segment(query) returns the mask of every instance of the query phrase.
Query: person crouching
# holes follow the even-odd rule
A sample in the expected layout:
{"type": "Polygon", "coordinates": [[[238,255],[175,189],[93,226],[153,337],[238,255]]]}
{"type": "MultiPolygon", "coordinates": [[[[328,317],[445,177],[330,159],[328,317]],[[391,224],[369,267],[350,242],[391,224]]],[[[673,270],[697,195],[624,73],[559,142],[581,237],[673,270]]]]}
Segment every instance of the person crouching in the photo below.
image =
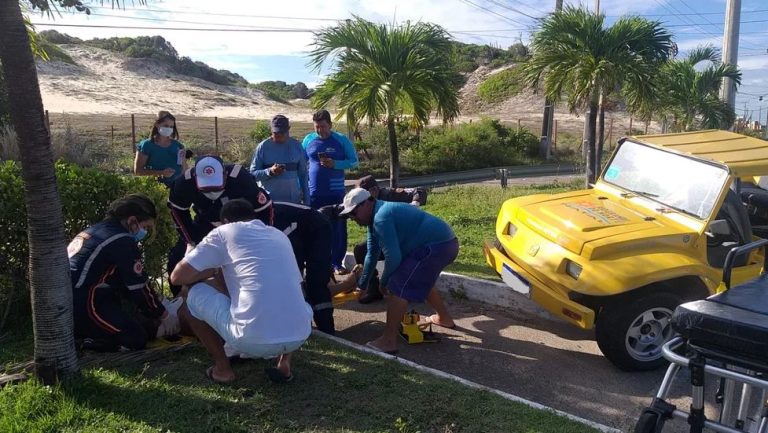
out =
{"type": "Polygon", "coordinates": [[[255,218],[254,208],[248,200],[237,199],[226,202],[221,211],[222,225],[214,229],[176,266],[171,275],[172,283],[192,287],[182,291],[187,300],[178,315],[189,324],[215,362],[205,373],[212,381],[223,383],[235,380],[229,357],[266,358],[279,357],[276,367],[264,370],[273,382],[287,382],[293,379],[290,362],[292,353],[300,348],[311,333],[312,310],[304,299],[301,288],[302,279],[288,237],[278,230],[255,218]]]}

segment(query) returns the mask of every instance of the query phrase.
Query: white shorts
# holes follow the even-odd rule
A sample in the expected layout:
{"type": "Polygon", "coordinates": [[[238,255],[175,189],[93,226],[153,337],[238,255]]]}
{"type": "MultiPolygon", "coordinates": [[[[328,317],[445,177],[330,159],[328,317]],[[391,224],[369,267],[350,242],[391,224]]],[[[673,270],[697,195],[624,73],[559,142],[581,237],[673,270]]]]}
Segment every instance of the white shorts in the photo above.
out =
{"type": "Polygon", "coordinates": [[[242,330],[234,323],[230,314],[231,303],[230,298],[206,283],[198,283],[190,288],[186,302],[190,313],[196,318],[207,323],[220,336],[224,339],[228,354],[238,353],[245,357],[254,358],[271,358],[298,350],[306,340],[294,341],[282,343],[267,343],[269,344],[251,342],[247,337],[242,335],[242,330]]]}

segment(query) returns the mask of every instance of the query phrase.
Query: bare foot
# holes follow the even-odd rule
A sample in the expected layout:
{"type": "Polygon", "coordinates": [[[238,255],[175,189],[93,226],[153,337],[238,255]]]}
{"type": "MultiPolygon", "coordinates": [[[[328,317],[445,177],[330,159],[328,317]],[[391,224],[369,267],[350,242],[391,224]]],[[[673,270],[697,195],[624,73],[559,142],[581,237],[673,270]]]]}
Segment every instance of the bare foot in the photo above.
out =
{"type": "Polygon", "coordinates": [[[427,318],[428,322],[438,326],[450,329],[454,329],[456,326],[452,319],[447,320],[443,321],[438,314],[433,314],[427,318]]]}
{"type": "Polygon", "coordinates": [[[206,371],[206,376],[214,382],[224,384],[229,383],[235,380],[234,372],[230,369],[229,371],[221,371],[217,370],[215,366],[210,366],[206,371]]]}
{"type": "Polygon", "coordinates": [[[398,351],[396,343],[395,344],[384,342],[383,337],[375,340],[370,341],[366,343],[366,347],[378,351],[393,355],[397,353],[398,351]]]}

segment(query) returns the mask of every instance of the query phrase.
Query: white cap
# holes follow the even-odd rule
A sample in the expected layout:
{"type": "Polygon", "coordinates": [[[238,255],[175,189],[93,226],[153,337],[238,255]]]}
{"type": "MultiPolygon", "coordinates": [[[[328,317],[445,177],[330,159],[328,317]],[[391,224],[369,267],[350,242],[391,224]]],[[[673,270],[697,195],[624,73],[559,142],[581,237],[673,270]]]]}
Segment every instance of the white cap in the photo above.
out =
{"type": "Polygon", "coordinates": [[[362,188],[354,188],[346,194],[343,200],[343,209],[338,215],[346,215],[353,211],[358,205],[366,201],[371,197],[370,193],[366,190],[362,188]]]}
{"type": "Polygon", "coordinates": [[[220,159],[213,156],[202,156],[197,162],[194,167],[197,189],[202,192],[213,191],[219,191],[224,189],[225,178],[224,167],[220,159]]]}

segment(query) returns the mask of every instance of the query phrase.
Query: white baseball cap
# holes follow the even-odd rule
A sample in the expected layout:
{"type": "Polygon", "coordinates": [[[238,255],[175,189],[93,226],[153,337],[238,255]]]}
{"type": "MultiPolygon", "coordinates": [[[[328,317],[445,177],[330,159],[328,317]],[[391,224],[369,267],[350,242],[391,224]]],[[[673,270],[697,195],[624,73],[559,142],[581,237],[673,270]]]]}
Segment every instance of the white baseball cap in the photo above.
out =
{"type": "Polygon", "coordinates": [[[346,215],[353,211],[358,205],[366,201],[371,197],[370,193],[366,190],[362,188],[354,188],[348,192],[345,196],[343,200],[343,209],[338,215],[346,215]]]}
{"type": "Polygon", "coordinates": [[[224,189],[225,181],[225,171],[222,161],[216,157],[207,155],[200,158],[196,163],[194,169],[197,189],[202,192],[217,191],[224,189]]]}

